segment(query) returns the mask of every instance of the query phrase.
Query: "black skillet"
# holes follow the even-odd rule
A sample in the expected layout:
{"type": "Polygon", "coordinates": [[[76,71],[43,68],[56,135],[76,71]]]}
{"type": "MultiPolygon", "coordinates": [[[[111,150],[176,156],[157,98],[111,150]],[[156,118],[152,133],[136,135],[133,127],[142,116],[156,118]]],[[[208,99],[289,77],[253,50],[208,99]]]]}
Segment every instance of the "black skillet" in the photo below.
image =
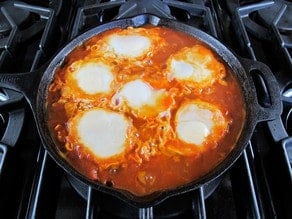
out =
{"type": "Polygon", "coordinates": [[[34,72],[11,74],[0,74],[0,86],[22,92],[31,107],[43,145],[55,162],[59,165],[68,173],[75,178],[99,191],[115,196],[124,201],[132,205],[139,207],[148,207],[159,203],[169,197],[191,191],[217,178],[225,172],[237,159],[245,148],[252,135],[254,129],[257,123],[263,121],[272,120],[280,116],[282,109],[280,98],[280,92],[276,80],[268,67],[261,63],[254,61],[237,57],[232,52],[216,39],[202,31],[174,20],[166,19],[147,14],[143,14],[134,17],[117,20],[104,24],[90,30],[75,38],[56,54],[52,60],[46,65],[34,72]],[[192,182],[173,189],[165,190],[156,192],[150,195],[140,197],[123,190],[113,188],[88,179],[82,175],[69,165],[65,159],[61,157],[53,140],[50,135],[47,124],[46,103],[48,86],[53,78],[55,69],[62,64],[67,55],[75,48],[93,36],[115,27],[125,28],[129,26],[137,27],[149,24],[160,26],[164,26],[190,34],[206,44],[220,56],[233,71],[242,89],[245,99],[247,116],[245,125],[235,148],[219,165],[204,176],[192,182]],[[268,103],[264,105],[258,103],[259,92],[255,88],[255,81],[252,75],[256,75],[257,82],[267,95],[268,103]]]}

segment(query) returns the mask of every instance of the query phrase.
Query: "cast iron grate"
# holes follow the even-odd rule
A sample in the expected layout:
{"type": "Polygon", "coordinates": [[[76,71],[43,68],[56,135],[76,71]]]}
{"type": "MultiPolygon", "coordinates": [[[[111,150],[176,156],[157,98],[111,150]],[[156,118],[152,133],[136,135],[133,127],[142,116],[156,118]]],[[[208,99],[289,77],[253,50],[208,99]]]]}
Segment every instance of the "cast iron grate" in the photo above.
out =
{"type": "MultiPolygon", "coordinates": [[[[291,166],[287,166],[291,152],[291,133],[285,131],[288,125],[279,118],[276,123],[260,124],[243,154],[231,169],[226,174],[215,191],[206,200],[203,187],[190,194],[189,208],[181,215],[169,215],[169,218],[198,218],[242,218],[289,217],[288,206],[283,200],[290,199],[291,177],[291,166]],[[271,180],[277,178],[277,182],[271,180]]],[[[85,198],[78,194],[68,181],[67,176],[51,159],[47,153],[39,143],[36,131],[32,124],[32,115],[25,110],[25,119],[20,137],[13,147],[9,147],[7,142],[0,144],[0,207],[5,216],[11,217],[30,218],[117,218],[110,212],[105,212],[97,201],[101,195],[91,187],[85,186],[85,198]],[[8,211],[7,204],[13,210],[8,211]]],[[[29,64],[24,69],[33,70],[49,60],[53,53],[59,49],[66,40],[71,39],[88,29],[101,23],[115,19],[119,12],[119,6],[127,1],[88,1],[72,1],[69,7],[62,1],[55,1],[67,6],[54,7],[32,4],[34,9],[43,9],[45,25],[37,36],[37,49],[32,50],[29,64]],[[54,43],[50,39],[53,34],[61,33],[60,42],[54,43]],[[67,15],[67,17],[60,19],[61,15],[67,15]],[[58,27],[61,23],[63,28],[58,27]]],[[[244,22],[239,24],[231,23],[233,16],[237,16],[237,20],[245,21],[246,14],[245,10],[253,5],[253,1],[244,1],[243,9],[228,11],[227,6],[221,1],[185,1],[165,0],[161,2],[167,3],[172,16],[189,24],[197,25],[205,31],[217,37],[236,51],[239,55],[258,60],[264,60],[270,67],[277,69],[275,65],[270,63],[268,57],[262,57],[261,50],[258,50],[258,38],[254,39],[245,28],[244,22]],[[234,29],[238,29],[238,38],[234,37],[234,29]],[[237,48],[241,42],[242,48],[237,48]],[[186,10],[183,14],[181,10],[186,10]]],[[[20,101],[12,102],[7,106],[0,104],[0,112],[4,114],[0,118],[0,126],[5,134],[7,122],[7,114],[19,109],[19,105],[26,107],[20,95],[20,101]]],[[[291,85],[291,77],[286,77],[286,69],[281,69],[281,74],[276,77],[287,93],[283,92],[283,101],[290,102],[289,88],[287,79],[291,85]]],[[[157,206],[138,210],[134,212],[138,218],[156,218],[157,206]]],[[[4,68],[7,58],[0,65],[0,69],[4,68]]],[[[7,101],[6,94],[3,90],[3,100],[7,101]]],[[[264,4],[272,5],[267,0],[264,4]]],[[[25,45],[30,41],[21,42],[25,45]]],[[[24,4],[20,2],[17,8],[24,4]]],[[[289,104],[287,109],[292,109],[289,104]]]]}

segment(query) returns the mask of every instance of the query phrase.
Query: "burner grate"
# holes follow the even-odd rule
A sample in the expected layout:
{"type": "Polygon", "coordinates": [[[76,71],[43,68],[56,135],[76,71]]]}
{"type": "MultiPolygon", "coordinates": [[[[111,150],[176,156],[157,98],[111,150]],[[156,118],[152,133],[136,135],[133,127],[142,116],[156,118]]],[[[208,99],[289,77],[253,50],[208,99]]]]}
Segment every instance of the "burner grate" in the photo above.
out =
{"type": "MultiPolygon", "coordinates": [[[[242,50],[246,50],[251,58],[256,60],[264,55],[259,53],[260,50],[265,51],[268,47],[272,50],[266,52],[267,54],[277,50],[277,57],[279,65],[284,65],[290,72],[292,68],[292,61],[291,57],[292,51],[292,36],[290,20],[290,12],[292,9],[292,3],[280,0],[279,0],[277,1],[263,1],[249,5],[240,6],[234,3],[234,1],[229,1],[228,3],[229,10],[233,11],[233,18],[235,28],[235,32],[240,39],[242,39],[241,44],[242,50]],[[263,48],[259,49],[255,53],[255,49],[259,40],[270,43],[270,45],[265,45],[263,48]],[[248,35],[253,35],[256,39],[251,39],[248,35]]],[[[269,60],[263,59],[262,61],[272,63],[273,59],[269,60]]]]}
{"type": "Polygon", "coordinates": [[[54,48],[53,44],[58,44],[58,38],[52,36],[59,32],[56,26],[56,13],[53,9],[40,6],[32,5],[25,3],[16,1],[13,3],[9,1],[9,7],[2,6],[1,9],[0,18],[4,21],[6,25],[0,27],[0,32],[3,28],[7,35],[1,37],[0,42],[0,66],[2,72],[18,72],[31,71],[38,67],[41,64],[43,64],[44,60],[55,52],[50,48],[54,48]],[[14,11],[16,11],[18,16],[15,16],[14,11]],[[22,17],[23,14],[23,18],[21,21],[18,17],[22,17]],[[20,65],[14,65],[15,61],[20,65]],[[35,56],[30,55],[35,53],[35,56]]]}
{"type": "Polygon", "coordinates": [[[141,1],[133,0],[128,1],[122,0],[116,1],[108,1],[103,3],[86,5],[79,8],[75,21],[71,36],[71,39],[91,28],[108,21],[115,19],[130,17],[140,14],[147,13],[171,19],[175,19],[201,29],[216,37],[217,37],[217,34],[215,26],[211,13],[210,8],[204,5],[202,0],[191,1],[192,3],[173,0],[162,0],[164,1],[156,0],[152,1],[144,0],[141,1]]]}
{"type": "MultiPolygon", "coordinates": [[[[281,118],[275,121],[258,125],[252,138],[243,154],[230,170],[223,175],[216,189],[209,194],[204,187],[183,196],[174,197],[174,204],[183,203],[187,198],[186,210],[166,215],[162,205],[134,210],[134,217],[141,218],[226,218],[267,218],[272,217],[291,218],[290,207],[286,200],[291,198],[291,153],[292,149],[291,130],[291,79],[288,61],[285,57],[285,52],[280,52],[284,45],[288,45],[287,52],[291,55],[289,44],[285,40],[276,37],[273,28],[277,28],[281,19],[273,19],[272,26],[262,24],[257,11],[275,5],[270,1],[205,1],[201,0],[189,1],[164,0],[159,3],[167,5],[168,17],[198,27],[222,40],[242,56],[262,61],[269,65],[275,73],[281,87],[284,110],[281,118]],[[271,58],[272,51],[267,53],[263,48],[273,38],[278,45],[276,57],[271,58]],[[279,59],[285,60],[283,64],[277,64],[279,59]],[[241,7],[233,2],[242,2],[241,7]],[[255,34],[254,27],[261,34],[255,34]],[[263,40],[257,35],[263,34],[263,40]],[[229,2],[233,7],[228,7],[229,2]]],[[[117,218],[111,207],[103,208],[104,200],[101,194],[93,188],[85,185],[82,194],[78,194],[69,178],[54,162],[40,144],[35,127],[32,123],[32,115],[28,113],[21,94],[8,90],[2,90],[0,94],[0,128],[2,139],[0,146],[0,209],[10,218],[18,217],[31,218],[117,218]],[[21,115],[23,109],[25,116],[13,120],[8,117],[14,114],[21,115]],[[14,138],[4,137],[7,129],[15,134],[14,138]],[[15,122],[23,123],[18,130],[14,127],[15,122]],[[14,210],[2,209],[8,205],[14,210]],[[9,120],[14,121],[9,126],[9,120]]],[[[32,5],[27,3],[18,2],[13,5],[20,10],[27,10],[34,15],[33,19],[43,23],[32,40],[15,36],[16,42],[22,49],[8,45],[9,49],[0,51],[0,71],[7,70],[34,70],[50,59],[51,55],[69,39],[73,38],[88,29],[105,22],[115,19],[119,16],[120,7],[127,0],[106,1],[86,0],[84,1],[72,1],[70,6],[61,1],[52,1],[55,8],[47,7],[44,1],[41,6],[32,5]],[[10,58],[19,55],[14,51],[21,51],[22,58],[17,58],[13,63],[10,58]],[[57,42],[52,39],[54,35],[61,35],[57,42]]],[[[20,28],[15,32],[30,32],[26,23],[25,28],[20,28]]],[[[280,16],[288,8],[282,7],[278,15],[280,16]]],[[[0,42],[7,41],[7,37],[0,37],[0,42]]],[[[283,30],[277,30],[282,34],[283,30]]]]}

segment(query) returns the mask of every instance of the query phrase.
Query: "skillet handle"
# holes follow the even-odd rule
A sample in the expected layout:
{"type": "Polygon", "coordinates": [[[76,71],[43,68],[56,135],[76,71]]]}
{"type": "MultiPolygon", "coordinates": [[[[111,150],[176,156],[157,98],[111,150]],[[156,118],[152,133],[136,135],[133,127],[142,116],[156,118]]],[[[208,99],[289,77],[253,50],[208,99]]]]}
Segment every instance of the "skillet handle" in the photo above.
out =
{"type": "Polygon", "coordinates": [[[257,99],[255,103],[257,110],[257,117],[258,121],[267,121],[277,119],[281,115],[282,111],[282,106],[280,89],[277,81],[275,77],[271,71],[268,66],[260,62],[248,59],[240,58],[241,63],[246,71],[249,79],[254,89],[257,99]]]}
{"type": "Polygon", "coordinates": [[[38,87],[43,73],[44,68],[41,67],[41,68],[37,70],[32,72],[18,73],[0,73],[0,87],[9,89],[17,91],[23,94],[25,98],[34,112],[36,112],[36,100],[38,91],[38,87]]]}

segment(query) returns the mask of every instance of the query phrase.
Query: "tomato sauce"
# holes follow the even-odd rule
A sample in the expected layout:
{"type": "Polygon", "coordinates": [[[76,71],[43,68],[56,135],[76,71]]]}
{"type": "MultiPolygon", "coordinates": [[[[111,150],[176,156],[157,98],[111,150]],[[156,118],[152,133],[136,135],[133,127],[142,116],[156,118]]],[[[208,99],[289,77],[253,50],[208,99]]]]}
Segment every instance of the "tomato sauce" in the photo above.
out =
{"type": "Polygon", "coordinates": [[[155,46],[151,47],[150,52],[135,59],[131,58],[114,59],[102,51],[105,39],[112,34],[127,31],[118,28],[108,31],[93,37],[74,49],[66,58],[62,65],[57,68],[54,78],[49,86],[47,104],[49,128],[59,150],[72,166],[89,179],[96,181],[115,188],[125,189],[138,196],[147,195],[159,190],[172,189],[195,180],[209,172],[225,158],[235,146],[243,128],[246,116],[244,98],[239,84],[229,67],[219,57],[200,41],[190,35],[167,28],[147,26],[140,33],[144,33],[154,42],[155,46]],[[124,153],[108,158],[100,158],[96,156],[87,148],[74,140],[68,138],[69,128],[68,123],[77,113],[96,107],[107,109],[122,113],[131,119],[137,133],[138,138],[132,138],[124,153]],[[184,142],[177,137],[174,118],[179,108],[185,101],[199,100],[217,106],[228,124],[225,130],[221,134],[211,133],[212,139],[208,138],[202,145],[198,146],[184,142]],[[162,89],[170,96],[159,104],[169,108],[170,115],[165,118],[155,114],[148,117],[143,117],[128,107],[114,107],[111,102],[112,97],[118,92],[125,83],[138,78],[145,80],[156,90],[162,89]],[[209,84],[195,83],[191,81],[169,80],[168,75],[169,69],[169,58],[183,49],[199,45],[206,48],[206,54],[200,54],[203,56],[212,54],[212,61],[206,66],[214,72],[214,81],[209,84]],[[112,66],[115,77],[111,92],[106,94],[102,93],[91,95],[84,94],[75,82],[70,79],[76,62],[86,62],[90,60],[101,60],[112,66]]]}

